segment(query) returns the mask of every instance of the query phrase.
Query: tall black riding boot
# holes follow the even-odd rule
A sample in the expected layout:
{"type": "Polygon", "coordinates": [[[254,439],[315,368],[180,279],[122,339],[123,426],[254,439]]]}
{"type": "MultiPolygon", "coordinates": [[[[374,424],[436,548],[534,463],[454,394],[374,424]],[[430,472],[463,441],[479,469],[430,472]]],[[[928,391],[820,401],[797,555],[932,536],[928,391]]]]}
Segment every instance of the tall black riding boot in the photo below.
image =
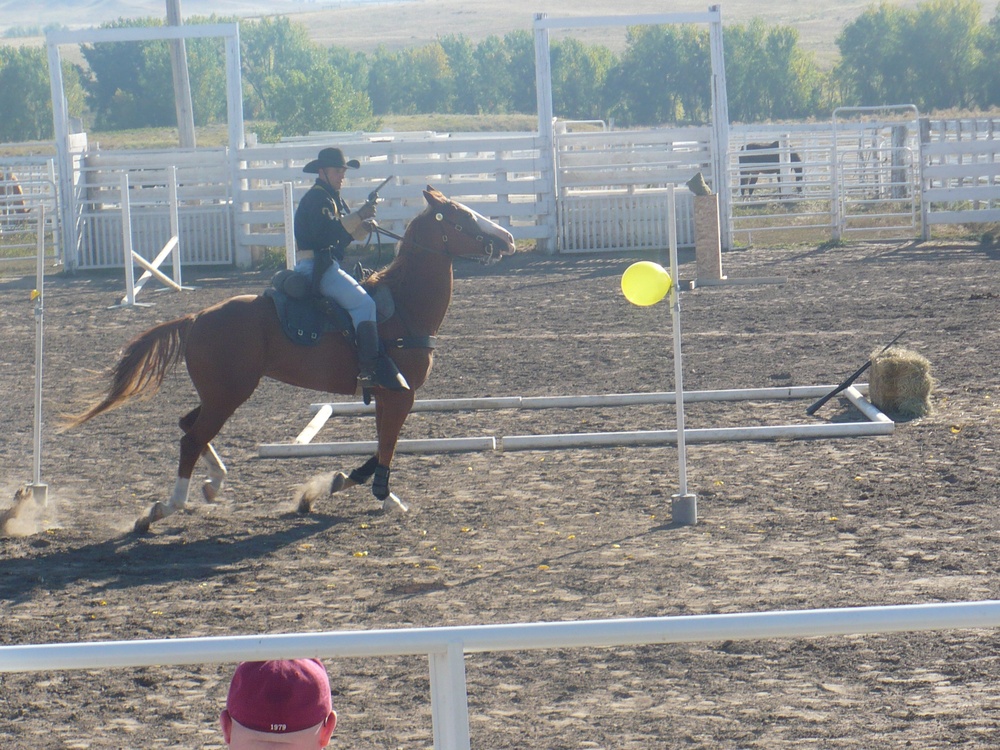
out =
{"type": "Polygon", "coordinates": [[[359,369],[358,381],[362,388],[382,387],[391,390],[408,390],[409,386],[404,377],[389,357],[380,355],[380,348],[377,325],[375,321],[363,321],[357,325],[356,334],[359,369]]]}
{"type": "Polygon", "coordinates": [[[363,387],[370,388],[376,386],[376,368],[379,351],[379,343],[377,325],[374,321],[364,321],[358,324],[356,331],[357,352],[359,369],[358,383],[363,387]]]}

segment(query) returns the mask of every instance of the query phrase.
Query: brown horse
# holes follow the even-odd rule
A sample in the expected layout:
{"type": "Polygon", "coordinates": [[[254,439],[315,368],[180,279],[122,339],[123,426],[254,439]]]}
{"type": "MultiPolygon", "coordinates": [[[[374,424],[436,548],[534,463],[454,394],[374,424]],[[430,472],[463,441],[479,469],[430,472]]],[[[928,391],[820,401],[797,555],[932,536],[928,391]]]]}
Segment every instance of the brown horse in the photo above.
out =
{"type": "MultiPolygon", "coordinates": [[[[780,142],[775,141],[768,143],[747,143],[742,148],[738,159],[740,172],[740,195],[753,196],[759,175],[776,175],[779,193],[781,192],[782,172],[781,157],[779,152],[780,142]]],[[[798,153],[793,151],[789,153],[790,171],[794,174],[796,182],[800,183],[803,179],[802,159],[798,153]]],[[[802,185],[795,185],[798,193],[802,193],[802,185]]]]}
{"type": "MultiPolygon", "coordinates": [[[[351,395],[357,391],[358,366],[353,346],[339,333],[328,333],[312,348],[291,343],[281,331],[274,304],[267,296],[236,296],[204,310],[152,327],[129,342],[111,373],[111,383],[103,399],[68,420],[68,426],[78,425],[133,398],[157,392],[167,372],[183,357],[201,403],[180,419],[182,435],[177,480],[171,497],[165,503],[158,501],[134,524],[138,532],[146,531],[150,524],[185,507],[191,476],[199,457],[207,462],[209,478],[202,487],[206,499],[213,500],[221,489],[227,472],[210,442],[237,408],[251,396],[263,376],[304,388],[351,395]]],[[[389,473],[398,437],[413,404],[416,390],[424,383],[432,363],[432,340],[444,318],[452,295],[454,258],[471,258],[490,262],[515,249],[510,232],[429,186],[423,193],[429,205],[407,225],[394,262],[365,281],[370,291],[381,285],[391,290],[397,312],[378,326],[383,340],[409,342],[406,348],[391,348],[391,355],[412,389],[398,392],[375,388],[377,453],[348,475],[340,473],[311,481],[300,499],[299,512],[309,512],[315,499],[374,478],[372,492],[385,509],[407,509],[389,489],[389,473]]]]}
{"type": "Polygon", "coordinates": [[[28,214],[31,210],[25,206],[24,195],[23,189],[16,175],[11,171],[2,171],[0,174],[0,208],[4,214],[14,213],[21,214],[28,214]]]}

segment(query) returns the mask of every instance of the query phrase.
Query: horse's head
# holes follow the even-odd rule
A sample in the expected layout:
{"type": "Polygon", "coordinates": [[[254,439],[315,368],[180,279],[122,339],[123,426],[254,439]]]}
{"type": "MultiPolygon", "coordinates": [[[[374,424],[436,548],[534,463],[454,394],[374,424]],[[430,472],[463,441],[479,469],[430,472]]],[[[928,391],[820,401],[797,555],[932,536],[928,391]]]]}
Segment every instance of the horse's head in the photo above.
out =
{"type": "Polygon", "coordinates": [[[423,192],[429,207],[410,226],[420,224],[423,229],[418,242],[430,249],[442,252],[449,256],[476,259],[486,263],[495,262],[503,255],[513,253],[515,248],[513,237],[506,229],[463,204],[451,200],[429,185],[423,192]]]}

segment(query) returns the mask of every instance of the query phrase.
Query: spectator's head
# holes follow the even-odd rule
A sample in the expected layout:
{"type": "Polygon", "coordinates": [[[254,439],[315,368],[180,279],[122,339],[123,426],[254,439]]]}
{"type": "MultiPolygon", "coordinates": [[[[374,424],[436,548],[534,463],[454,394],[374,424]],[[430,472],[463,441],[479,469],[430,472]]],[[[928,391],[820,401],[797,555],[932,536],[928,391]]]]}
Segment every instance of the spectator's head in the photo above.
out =
{"type": "Polygon", "coordinates": [[[226,707],[219,716],[225,742],[234,750],[314,750],[327,746],[336,725],[336,714],[332,709],[330,684],[325,667],[316,659],[243,662],[237,668],[230,685],[226,707]]]}

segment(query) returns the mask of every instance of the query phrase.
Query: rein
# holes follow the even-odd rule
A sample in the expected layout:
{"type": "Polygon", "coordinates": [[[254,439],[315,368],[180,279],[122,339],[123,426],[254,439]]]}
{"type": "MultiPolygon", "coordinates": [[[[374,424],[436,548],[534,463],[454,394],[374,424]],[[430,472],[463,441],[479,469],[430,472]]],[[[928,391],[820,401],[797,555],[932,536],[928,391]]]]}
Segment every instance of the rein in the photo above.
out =
{"type": "MultiPolygon", "coordinates": [[[[443,249],[433,248],[411,240],[406,240],[401,236],[376,224],[373,230],[377,237],[383,234],[401,242],[407,242],[417,249],[436,254],[442,254],[454,259],[477,261],[487,265],[500,259],[496,257],[493,239],[487,240],[485,234],[478,234],[475,238],[481,245],[485,252],[483,256],[477,257],[462,255],[457,255],[451,252],[447,248],[443,249]]],[[[446,220],[441,212],[436,212],[435,220],[449,225],[458,232],[461,233],[465,231],[460,224],[452,220],[446,220]]],[[[442,241],[446,246],[448,242],[448,231],[442,231],[442,241]]]]}

